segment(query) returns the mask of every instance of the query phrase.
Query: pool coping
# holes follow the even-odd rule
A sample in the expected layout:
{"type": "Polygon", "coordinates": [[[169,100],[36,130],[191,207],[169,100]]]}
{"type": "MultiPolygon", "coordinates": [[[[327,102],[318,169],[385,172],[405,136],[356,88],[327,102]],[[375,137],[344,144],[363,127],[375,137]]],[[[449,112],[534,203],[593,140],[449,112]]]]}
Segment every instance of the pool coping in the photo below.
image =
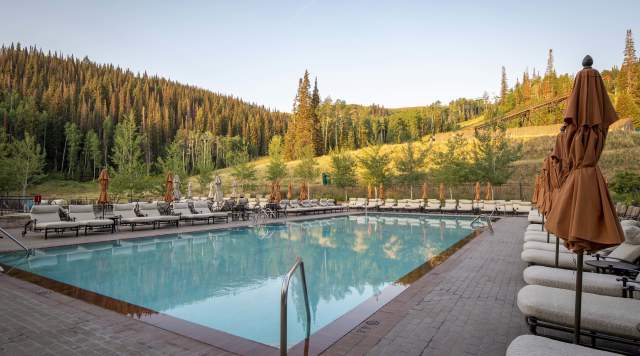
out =
{"type": "MultiPolygon", "coordinates": [[[[279,348],[261,343],[250,339],[227,333],[223,331],[191,322],[120,300],[106,296],[13,267],[1,264],[9,276],[15,277],[74,298],[121,314],[168,331],[235,353],[257,355],[274,355],[279,353],[279,348]]],[[[485,228],[478,228],[436,256],[417,267],[386,287],[379,293],[370,297],[312,334],[308,339],[299,342],[288,349],[290,355],[314,355],[322,353],[407,289],[413,283],[421,278],[483,232],[485,228]]],[[[157,231],[158,234],[101,241],[63,244],[45,248],[57,248],[73,245],[83,245],[116,242],[122,240],[156,238],[177,234],[173,231],[157,231]]],[[[432,214],[399,212],[372,212],[372,214],[396,215],[447,218],[474,217],[473,215],[432,214]]],[[[366,211],[358,211],[354,213],[304,216],[294,221],[305,221],[347,216],[366,215],[366,211]]],[[[249,224],[239,224],[232,226],[218,226],[213,228],[179,232],[184,233],[214,230],[226,230],[249,227],[249,224]]],[[[281,224],[292,220],[276,220],[268,224],[281,224]]]]}

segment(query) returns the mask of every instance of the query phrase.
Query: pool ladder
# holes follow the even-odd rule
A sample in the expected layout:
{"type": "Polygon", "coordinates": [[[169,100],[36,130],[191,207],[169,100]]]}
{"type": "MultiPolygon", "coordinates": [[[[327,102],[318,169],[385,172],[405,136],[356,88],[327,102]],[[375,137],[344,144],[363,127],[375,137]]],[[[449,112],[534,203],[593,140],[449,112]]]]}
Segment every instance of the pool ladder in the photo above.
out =
{"type": "Polygon", "coordinates": [[[306,317],[307,321],[306,326],[306,336],[305,341],[308,341],[310,333],[310,324],[311,320],[306,278],[303,260],[298,255],[294,264],[288,272],[285,277],[282,285],[281,292],[280,319],[280,356],[287,356],[287,298],[290,280],[298,267],[300,268],[303,291],[306,311],[306,317]]]}
{"type": "MultiPolygon", "coordinates": [[[[18,245],[25,251],[26,255],[26,257],[28,257],[32,254],[32,250],[26,247],[13,236],[8,232],[4,229],[0,227],[0,232],[18,245]]],[[[1,239],[3,237],[1,236],[0,236],[1,239]]]]}
{"type": "Polygon", "coordinates": [[[496,210],[492,211],[490,215],[488,216],[484,214],[481,214],[477,216],[471,221],[471,225],[482,218],[485,220],[489,229],[493,234],[494,231],[492,225],[492,220],[493,212],[496,210]]]}

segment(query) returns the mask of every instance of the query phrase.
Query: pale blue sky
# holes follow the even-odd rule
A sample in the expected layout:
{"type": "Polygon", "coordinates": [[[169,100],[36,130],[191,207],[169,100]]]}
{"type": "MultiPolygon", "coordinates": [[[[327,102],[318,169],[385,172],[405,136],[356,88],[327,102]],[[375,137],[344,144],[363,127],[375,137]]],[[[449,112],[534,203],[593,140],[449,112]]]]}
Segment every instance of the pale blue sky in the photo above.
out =
{"type": "Polygon", "coordinates": [[[585,53],[594,56],[596,68],[607,68],[621,63],[626,28],[632,28],[636,41],[640,42],[640,0],[601,1],[327,1],[175,1],[13,1],[3,0],[0,27],[0,43],[17,42],[120,66],[159,75],[289,112],[299,76],[307,69],[318,78],[321,95],[362,104],[376,103],[391,107],[425,105],[437,100],[445,102],[460,97],[480,97],[485,90],[494,95],[499,87],[500,66],[506,65],[510,86],[526,68],[544,70],[548,48],[554,48],[557,72],[576,72],[585,53]]]}

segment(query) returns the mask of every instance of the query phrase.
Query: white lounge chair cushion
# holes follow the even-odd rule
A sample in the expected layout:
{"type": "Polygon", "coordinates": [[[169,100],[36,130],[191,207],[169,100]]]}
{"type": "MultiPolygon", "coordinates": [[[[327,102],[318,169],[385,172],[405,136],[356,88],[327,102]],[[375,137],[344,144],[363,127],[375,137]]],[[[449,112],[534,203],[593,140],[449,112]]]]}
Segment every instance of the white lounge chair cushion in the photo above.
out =
{"type": "Polygon", "coordinates": [[[618,246],[606,257],[609,257],[623,260],[624,261],[632,263],[633,262],[640,258],[640,245],[634,245],[624,242],[618,246]]]}
{"type": "Polygon", "coordinates": [[[113,225],[115,221],[108,219],[92,219],[88,220],[76,220],[75,222],[82,226],[102,226],[113,225]]]}
{"type": "Polygon", "coordinates": [[[57,221],[40,223],[39,220],[35,226],[35,228],[40,229],[44,229],[65,228],[71,228],[80,226],[81,225],[77,222],[65,221],[57,221]]]}
{"type": "MultiPolygon", "coordinates": [[[[582,293],[582,301],[581,324],[585,330],[597,331],[609,334],[636,339],[640,339],[640,300],[635,299],[596,295],[591,293],[582,293]]],[[[566,326],[572,327],[574,322],[575,292],[569,290],[533,285],[527,285],[520,290],[517,297],[517,304],[523,315],[535,317],[541,320],[555,323],[566,326]]]]}
{"type": "MultiPolygon", "coordinates": [[[[542,250],[547,251],[551,251],[555,252],[556,248],[556,244],[554,243],[549,243],[538,241],[526,241],[523,245],[523,250],[530,249],[542,250]]],[[[560,254],[561,253],[571,253],[573,252],[569,251],[562,243],[558,246],[560,254]]]]}
{"type": "Polygon", "coordinates": [[[141,223],[150,223],[159,220],[153,217],[130,217],[124,218],[124,217],[120,219],[120,222],[125,224],[136,223],[136,224],[141,223]]]}
{"type": "Polygon", "coordinates": [[[528,225],[526,231],[545,231],[545,230],[542,224],[534,224],[534,223],[528,225]]]}
{"type": "MultiPolygon", "coordinates": [[[[523,278],[527,284],[538,285],[555,288],[570,290],[575,290],[576,276],[576,272],[572,270],[562,269],[540,266],[530,266],[525,269],[523,273],[523,278]]],[[[616,297],[622,297],[622,282],[615,280],[621,277],[615,275],[585,272],[583,274],[583,292],[616,297]]],[[[635,299],[640,299],[639,293],[634,293],[635,299]]]]}
{"type": "Polygon", "coordinates": [[[608,352],[556,340],[540,336],[532,335],[521,335],[513,340],[508,347],[506,351],[506,356],[590,356],[614,356],[618,354],[608,352]]]}
{"type": "MultiPolygon", "coordinates": [[[[553,267],[555,267],[555,252],[532,249],[527,249],[522,251],[521,256],[522,261],[532,264],[553,267]]],[[[561,268],[572,269],[576,269],[577,256],[572,253],[559,253],[558,266],[561,268]]],[[[583,269],[586,271],[592,271],[595,269],[583,262],[583,269]]],[[[585,254],[583,261],[585,262],[596,258],[585,254]]]]}
{"type": "Polygon", "coordinates": [[[528,218],[528,221],[531,223],[536,223],[541,224],[542,222],[542,217],[540,216],[531,216],[531,214],[528,218]]]}
{"type": "MultiPolygon", "coordinates": [[[[525,242],[530,241],[535,241],[547,243],[547,236],[546,232],[540,233],[530,232],[526,232],[524,236],[524,240],[525,242]]],[[[555,244],[556,239],[555,235],[551,234],[549,236],[549,243],[551,243],[555,244]]],[[[562,240],[561,243],[562,245],[562,240]]]]}
{"type": "Polygon", "coordinates": [[[636,226],[640,227],[640,221],[634,220],[623,220],[620,222],[622,226],[629,225],[636,226]]]}
{"type": "Polygon", "coordinates": [[[60,210],[60,206],[54,205],[34,205],[30,211],[30,216],[32,220],[37,220],[38,226],[42,223],[59,222],[61,221],[59,212],[60,210]]]}
{"type": "Polygon", "coordinates": [[[628,224],[622,225],[622,227],[625,239],[625,242],[635,245],[640,245],[640,227],[630,224],[626,223],[628,224]]]}

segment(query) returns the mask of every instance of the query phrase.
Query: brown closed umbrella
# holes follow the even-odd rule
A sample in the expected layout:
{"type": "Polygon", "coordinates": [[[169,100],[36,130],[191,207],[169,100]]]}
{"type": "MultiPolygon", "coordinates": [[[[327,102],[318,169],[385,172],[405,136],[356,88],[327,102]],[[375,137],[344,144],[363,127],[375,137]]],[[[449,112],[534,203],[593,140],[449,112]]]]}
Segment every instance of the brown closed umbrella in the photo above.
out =
{"type": "Polygon", "coordinates": [[[597,164],[604,146],[609,126],[618,119],[599,72],[591,68],[592,60],[588,55],[583,61],[584,68],[576,74],[573,89],[568,102],[564,120],[566,124],[564,145],[569,171],[565,180],[547,218],[546,229],[564,240],[565,246],[577,254],[575,320],[574,325],[575,329],[574,342],[579,344],[581,304],[583,257],[583,252],[594,252],[607,247],[617,245],[624,241],[624,236],[603,176],[597,164]]]}
{"type": "Polygon", "coordinates": [[[428,186],[426,182],[424,182],[422,186],[422,198],[423,200],[427,200],[428,198],[428,186]]]}
{"type": "Polygon", "coordinates": [[[373,190],[371,184],[369,184],[367,190],[367,198],[369,199],[373,199],[373,190]]]}
{"type": "Polygon", "coordinates": [[[108,194],[107,190],[108,190],[109,177],[108,172],[106,168],[105,168],[101,170],[101,171],[98,178],[100,193],[99,192],[98,204],[107,204],[109,199],[108,198],[108,194]]]}
{"type": "Polygon", "coordinates": [[[493,192],[492,187],[490,182],[487,182],[487,184],[485,188],[485,200],[493,200],[493,192]]]}
{"type": "Polygon", "coordinates": [[[441,183],[439,187],[439,199],[442,201],[446,200],[445,199],[445,187],[444,183],[441,183]]]}
{"type": "Polygon", "coordinates": [[[537,205],[537,198],[539,190],[540,180],[540,176],[538,175],[536,175],[534,185],[534,189],[532,194],[531,201],[533,205],[537,205]]]}
{"type": "Polygon", "coordinates": [[[380,183],[379,190],[379,199],[385,199],[385,195],[384,186],[381,184],[380,183]]]}
{"type": "Polygon", "coordinates": [[[307,200],[306,183],[304,182],[302,183],[301,183],[300,187],[299,200],[307,200]]]}
{"type": "Polygon", "coordinates": [[[551,195],[553,191],[551,180],[552,161],[551,154],[545,158],[543,163],[542,192],[543,190],[542,199],[541,213],[546,216],[549,212],[551,207],[551,195]]]}
{"type": "Polygon", "coordinates": [[[288,200],[292,200],[293,198],[293,186],[291,182],[290,181],[288,185],[287,198],[288,200]]]}
{"type": "Polygon", "coordinates": [[[475,201],[479,201],[481,198],[481,187],[480,182],[476,182],[474,190],[475,193],[474,198],[475,201]]]}
{"type": "Polygon", "coordinates": [[[174,196],[174,192],[173,175],[171,172],[168,172],[166,177],[165,188],[165,193],[163,198],[165,202],[169,203],[173,201],[174,196]]]}

